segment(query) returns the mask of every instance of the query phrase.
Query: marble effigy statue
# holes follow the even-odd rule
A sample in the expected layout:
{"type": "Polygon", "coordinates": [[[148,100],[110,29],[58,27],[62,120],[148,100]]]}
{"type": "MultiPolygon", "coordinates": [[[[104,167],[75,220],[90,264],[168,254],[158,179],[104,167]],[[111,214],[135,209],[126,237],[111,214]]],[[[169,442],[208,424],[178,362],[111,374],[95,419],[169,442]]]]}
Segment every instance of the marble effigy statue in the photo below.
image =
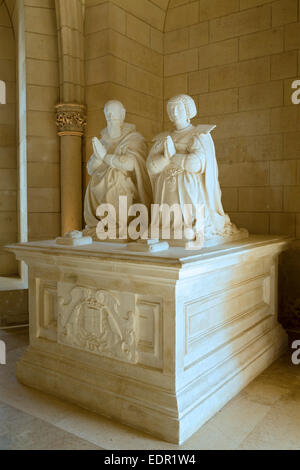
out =
{"type": "MultiPolygon", "coordinates": [[[[221,192],[218,177],[218,169],[213,140],[209,132],[216,126],[202,125],[195,126],[191,124],[191,119],[195,117],[197,113],[195,102],[190,96],[181,94],[168,100],[167,109],[170,120],[174,123],[175,129],[171,132],[165,132],[154,138],[154,143],[147,160],[147,166],[152,184],[154,199],[155,204],[179,205],[182,210],[183,221],[185,218],[184,205],[189,205],[192,209],[191,218],[188,230],[184,231],[183,236],[184,242],[188,243],[195,240],[202,240],[201,244],[206,246],[247,237],[248,233],[245,229],[240,230],[230,222],[229,216],[224,212],[221,200],[221,192]]],[[[159,221],[163,225],[164,221],[159,221]]]]}
{"type": "Polygon", "coordinates": [[[91,236],[94,240],[98,240],[96,229],[100,219],[97,215],[97,208],[102,204],[111,204],[116,210],[116,220],[111,222],[116,224],[118,237],[119,203],[119,196],[126,196],[128,207],[136,203],[143,203],[148,209],[152,200],[152,194],[151,185],[146,166],[147,148],[145,141],[142,135],[136,131],[136,126],[125,122],[126,111],[122,103],[112,99],[106,103],[104,110],[107,126],[101,133],[100,139],[94,137],[92,142],[93,146],[93,154],[88,161],[87,168],[88,172],[91,177],[86,192],[84,204],[84,217],[86,225],[83,234],[87,236],[91,236]]]}

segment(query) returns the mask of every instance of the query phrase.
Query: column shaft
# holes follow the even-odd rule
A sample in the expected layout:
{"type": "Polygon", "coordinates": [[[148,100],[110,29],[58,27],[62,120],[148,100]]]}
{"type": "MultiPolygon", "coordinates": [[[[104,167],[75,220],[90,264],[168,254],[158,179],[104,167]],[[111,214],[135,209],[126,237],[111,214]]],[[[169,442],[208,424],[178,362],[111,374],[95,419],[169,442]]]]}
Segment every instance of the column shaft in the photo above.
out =
{"type": "Polygon", "coordinates": [[[82,140],[81,136],[69,135],[63,135],[61,138],[61,168],[60,172],[61,180],[61,230],[62,234],[72,230],[82,230],[82,140]]]}
{"type": "Polygon", "coordinates": [[[63,236],[67,232],[74,230],[82,230],[82,138],[86,122],[84,106],[72,103],[63,103],[56,106],[58,134],[60,137],[60,148],[61,152],[60,159],[61,191],[61,231],[63,236]]]}

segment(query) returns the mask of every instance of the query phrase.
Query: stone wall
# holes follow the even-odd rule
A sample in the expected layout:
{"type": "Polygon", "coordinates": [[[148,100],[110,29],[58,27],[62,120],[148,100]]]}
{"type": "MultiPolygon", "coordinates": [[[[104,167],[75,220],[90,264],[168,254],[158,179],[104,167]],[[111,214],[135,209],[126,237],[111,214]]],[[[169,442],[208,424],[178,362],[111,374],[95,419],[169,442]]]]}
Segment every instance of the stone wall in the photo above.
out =
{"type": "Polygon", "coordinates": [[[6,104],[0,105],[0,276],[9,276],[17,273],[17,264],[14,256],[5,252],[2,248],[6,243],[17,241],[17,234],[18,230],[17,221],[17,155],[16,132],[16,57],[14,31],[7,5],[1,2],[0,13],[0,79],[4,81],[6,85],[6,104]]]}
{"type": "Polygon", "coordinates": [[[86,160],[91,154],[91,137],[98,134],[105,125],[103,110],[106,101],[113,98],[123,102],[127,110],[127,120],[136,124],[138,129],[149,140],[163,129],[163,32],[165,13],[168,1],[164,0],[151,1],[147,0],[134,1],[130,0],[115,0],[111,1],[87,0],[86,5],[85,31],[86,75],[86,101],[88,108],[88,122],[86,140],[86,160]]]}
{"type": "Polygon", "coordinates": [[[199,109],[199,122],[215,123],[217,127],[213,134],[215,139],[224,206],[238,225],[246,227],[253,233],[288,234],[300,238],[300,106],[292,105],[291,98],[292,92],[291,83],[300,76],[300,22],[298,0],[202,0],[198,1],[170,0],[165,24],[164,95],[165,99],[176,93],[189,93],[194,97],[199,109]]]}
{"type": "Polygon", "coordinates": [[[59,101],[58,49],[55,6],[55,0],[25,0],[26,67],[27,91],[27,158],[28,164],[27,168],[28,174],[28,218],[29,240],[53,238],[60,234],[60,196],[59,139],[57,135],[55,116],[55,106],[59,101]]]}

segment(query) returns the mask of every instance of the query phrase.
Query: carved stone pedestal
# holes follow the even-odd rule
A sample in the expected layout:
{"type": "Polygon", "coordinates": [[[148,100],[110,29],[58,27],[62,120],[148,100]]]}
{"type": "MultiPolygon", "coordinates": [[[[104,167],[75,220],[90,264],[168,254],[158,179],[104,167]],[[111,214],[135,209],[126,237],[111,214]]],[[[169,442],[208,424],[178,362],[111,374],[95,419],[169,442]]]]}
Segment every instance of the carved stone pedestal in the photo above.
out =
{"type": "Polygon", "coordinates": [[[188,251],[175,247],[165,252],[149,253],[134,252],[116,244],[95,243],[81,247],[56,245],[54,241],[36,242],[9,246],[10,250],[29,265],[30,323],[30,345],[17,367],[17,376],[22,383],[65,399],[171,442],[181,444],[188,438],[255,377],[273,362],[287,347],[287,338],[277,320],[277,256],[289,245],[287,240],[274,237],[250,237],[246,240],[199,251],[188,251]]]}

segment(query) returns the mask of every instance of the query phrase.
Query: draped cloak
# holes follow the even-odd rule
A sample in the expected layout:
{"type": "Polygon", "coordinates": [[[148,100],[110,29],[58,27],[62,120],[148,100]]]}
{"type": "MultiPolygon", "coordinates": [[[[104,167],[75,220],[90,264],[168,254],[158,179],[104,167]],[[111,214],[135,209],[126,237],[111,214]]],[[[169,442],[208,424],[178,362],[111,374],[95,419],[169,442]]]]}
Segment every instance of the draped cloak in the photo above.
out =
{"type": "Polygon", "coordinates": [[[110,138],[106,127],[101,133],[101,142],[107,150],[107,154],[113,154],[122,163],[122,159],[127,156],[133,157],[134,163],[134,171],[128,171],[113,167],[108,165],[105,161],[101,161],[93,154],[90,159],[87,166],[88,171],[91,176],[86,192],[84,204],[84,215],[86,226],[85,232],[88,233],[90,229],[92,235],[95,237],[95,229],[99,221],[96,215],[96,211],[99,205],[105,203],[111,203],[115,208],[118,221],[119,196],[127,196],[128,208],[131,204],[138,203],[142,203],[149,209],[152,198],[152,194],[151,185],[146,167],[146,163],[147,149],[145,141],[141,134],[136,131],[135,125],[125,123],[123,126],[121,136],[115,139],[110,138]]]}
{"type": "Polygon", "coordinates": [[[203,204],[205,209],[205,224],[204,228],[205,240],[217,236],[223,236],[238,232],[238,230],[230,221],[229,217],[224,211],[221,199],[221,191],[218,179],[218,168],[216,159],[214,143],[210,133],[202,133],[203,126],[195,126],[190,125],[188,129],[177,131],[173,131],[171,134],[167,132],[159,135],[154,139],[155,143],[150,152],[147,163],[151,179],[154,197],[154,202],[158,204],[179,204],[184,215],[184,204],[190,204],[192,208],[194,218],[197,214],[196,207],[203,204]],[[173,165],[171,158],[170,164],[158,173],[151,173],[151,160],[163,155],[164,151],[164,142],[167,135],[171,135],[174,143],[177,154],[192,154],[199,159],[201,169],[197,172],[191,172],[173,165]]]}

